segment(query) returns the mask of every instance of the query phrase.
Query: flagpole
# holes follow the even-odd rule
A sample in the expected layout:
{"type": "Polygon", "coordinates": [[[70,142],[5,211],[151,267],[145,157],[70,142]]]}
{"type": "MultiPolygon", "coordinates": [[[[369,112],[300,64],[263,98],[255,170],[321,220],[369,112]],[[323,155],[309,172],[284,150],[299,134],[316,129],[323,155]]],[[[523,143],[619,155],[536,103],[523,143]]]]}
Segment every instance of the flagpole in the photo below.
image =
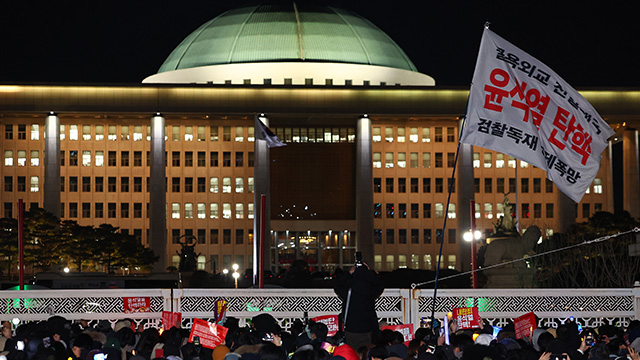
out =
{"type": "MultiPolygon", "coordinates": [[[[467,119],[465,110],[465,117],[460,128],[459,136],[456,153],[454,161],[454,166],[452,171],[451,180],[449,184],[447,203],[445,208],[444,221],[441,235],[441,239],[438,257],[435,280],[433,296],[431,315],[431,325],[432,331],[435,318],[435,311],[437,296],[438,285],[439,283],[440,267],[442,256],[444,242],[445,232],[448,216],[448,210],[450,203],[453,186],[455,179],[455,173],[461,144],[460,139],[464,130],[464,128],[467,119]]],[[[467,109],[468,111],[468,100],[467,102],[467,109]]]]}
{"type": "Polygon", "coordinates": [[[518,183],[518,162],[516,158],[515,163],[515,205],[516,207],[515,211],[516,217],[515,227],[518,234],[520,233],[519,227],[520,211],[518,193],[518,188],[519,190],[518,183]]]}

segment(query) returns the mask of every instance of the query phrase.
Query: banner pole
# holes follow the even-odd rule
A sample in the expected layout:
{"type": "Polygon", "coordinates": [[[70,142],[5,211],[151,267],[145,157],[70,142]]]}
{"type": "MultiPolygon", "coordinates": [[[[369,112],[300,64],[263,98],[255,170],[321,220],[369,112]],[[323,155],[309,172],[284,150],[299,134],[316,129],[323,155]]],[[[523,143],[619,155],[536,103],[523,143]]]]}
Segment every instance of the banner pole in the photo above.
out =
{"type": "Polygon", "coordinates": [[[25,290],[24,275],[25,268],[24,259],[24,204],[23,199],[18,199],[18,241],[19,263],[19,290],[25,290]]]}
{"type": "Polygon", "coordinates": [[[260,199],[261,200],[260,207],[260,250],[259,254],[258,283],[258,287],[263,290],[264,287],[264,274],[265,268],[264,264],[265,252],[265,216],[266,198],[266,194],[261,194],[260,199]]]}

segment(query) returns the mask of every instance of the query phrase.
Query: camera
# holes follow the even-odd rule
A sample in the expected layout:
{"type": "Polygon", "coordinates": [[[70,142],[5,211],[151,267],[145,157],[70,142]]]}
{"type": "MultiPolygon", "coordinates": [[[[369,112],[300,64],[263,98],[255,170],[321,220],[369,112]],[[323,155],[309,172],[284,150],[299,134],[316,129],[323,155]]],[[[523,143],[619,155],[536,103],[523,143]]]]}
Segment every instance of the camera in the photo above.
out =
{"type": "Polygon", "coordinates": [[[549,359],[552,360],[567,360],[567,356],[564,354],[551,354],[549,359]]]}
{"type": "Polygon", "coordinates": [[[19,341],[21,340],[17,341],[16,342],[16,350],[23,351],[24,349],[24,345],[25,345],[24,341],[19,341]]]}
{"type": "Polygon", "coordinates": [[[595,339],[593,335],[594,334],[588,333],[585,337],[584,339],[587,346],[594,346],[595,342],[595,339]]]}
{"type": "Polygon", "coordinates": [[[105,360],[107,359],[107,355],[104,353],[95,353],[93,357],[93,360],[105,360]]]}
{"type": "Polygon", "coordinates": [[[362,253],[359,251],[358,250],[355,254],[355,267],[357,268],[363,266],[364,264],[362,260],[362,253]]]}

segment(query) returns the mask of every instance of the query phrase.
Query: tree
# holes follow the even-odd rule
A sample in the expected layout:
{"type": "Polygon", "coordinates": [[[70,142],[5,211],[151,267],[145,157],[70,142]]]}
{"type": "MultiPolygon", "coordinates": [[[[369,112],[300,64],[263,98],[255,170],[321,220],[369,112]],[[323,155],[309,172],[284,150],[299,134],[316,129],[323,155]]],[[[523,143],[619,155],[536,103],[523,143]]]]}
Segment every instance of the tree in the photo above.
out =
{"type": "Polygon", "coordinates": [[[613,214],[606,212],[597,212],[586,222],[573,225],[566,234],[556,234],[550,239],[545,241],[536,248],[537,253],[551,251],[569,246],[576,246],[569,249],[548,254],[535,259],[535,264],[538,269],[540,286],[593,288],[622,287],[626,288],[633,286],[637,270],[640,266],[640,257],[629,256],[628,246],[635,242],[635,234],[631,233],[606,240],[577,246],[583,242],[601,238],[605,236],[628,231],[640,225],[638,221],[634,219],[626,212],[619,214],[613,214]]]}
{"type": "Polygon", "coordinates": [[[17,228],[18,224],[17,220],[12,218],[2,218],[0,221],[0,258],[2,258],[7,270],[7,275],[10,276],[13,265],[17,262],[18,240],[17,228]]]}
{"type": "Polygon", "coordinates": [[[64,255],[66,250],[64,239],[60,235],[60,222],[57,217],[41,208],[34,208],[25,214],[24,223],[25,258],[31,261],[34,265],[46,271],[50,268],[52,264],[60,262],[64,255]]]}
{"type": "Polygon", "coordinates": [[[66,249],[65,254],[68,262],[75,264],[79,272],[82,272],[84,264],[88,265],[92,262],[95,262],[95,255],[99,247],[95,239],[96,230],[91,226],[81,226],[75,221],[67,220],[62,222],[61,227],[61,236],[65,244],[66,249]]]}

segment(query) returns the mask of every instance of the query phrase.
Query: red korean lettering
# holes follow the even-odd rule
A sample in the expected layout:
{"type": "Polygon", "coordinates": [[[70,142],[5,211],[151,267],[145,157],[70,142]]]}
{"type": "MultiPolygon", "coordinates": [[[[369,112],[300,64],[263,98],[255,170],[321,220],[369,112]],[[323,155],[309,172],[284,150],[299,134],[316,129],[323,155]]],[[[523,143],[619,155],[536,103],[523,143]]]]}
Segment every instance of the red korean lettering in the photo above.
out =
{"type": "Polygon", "coordinates": [[[509,76],[507,72],[501,69],[497,68],[491,71],[490,77],[490,81],[492,85],[485,85],[484,89],[487,93],[485,97],[485,102],[484,107],[489,110],[492,110],[497,112],[501,112],[503,108],[501,105],[503,98],[508,97],[509,93],[505,90],[500,88],[505,87],[509,82],[509,76]]]}

